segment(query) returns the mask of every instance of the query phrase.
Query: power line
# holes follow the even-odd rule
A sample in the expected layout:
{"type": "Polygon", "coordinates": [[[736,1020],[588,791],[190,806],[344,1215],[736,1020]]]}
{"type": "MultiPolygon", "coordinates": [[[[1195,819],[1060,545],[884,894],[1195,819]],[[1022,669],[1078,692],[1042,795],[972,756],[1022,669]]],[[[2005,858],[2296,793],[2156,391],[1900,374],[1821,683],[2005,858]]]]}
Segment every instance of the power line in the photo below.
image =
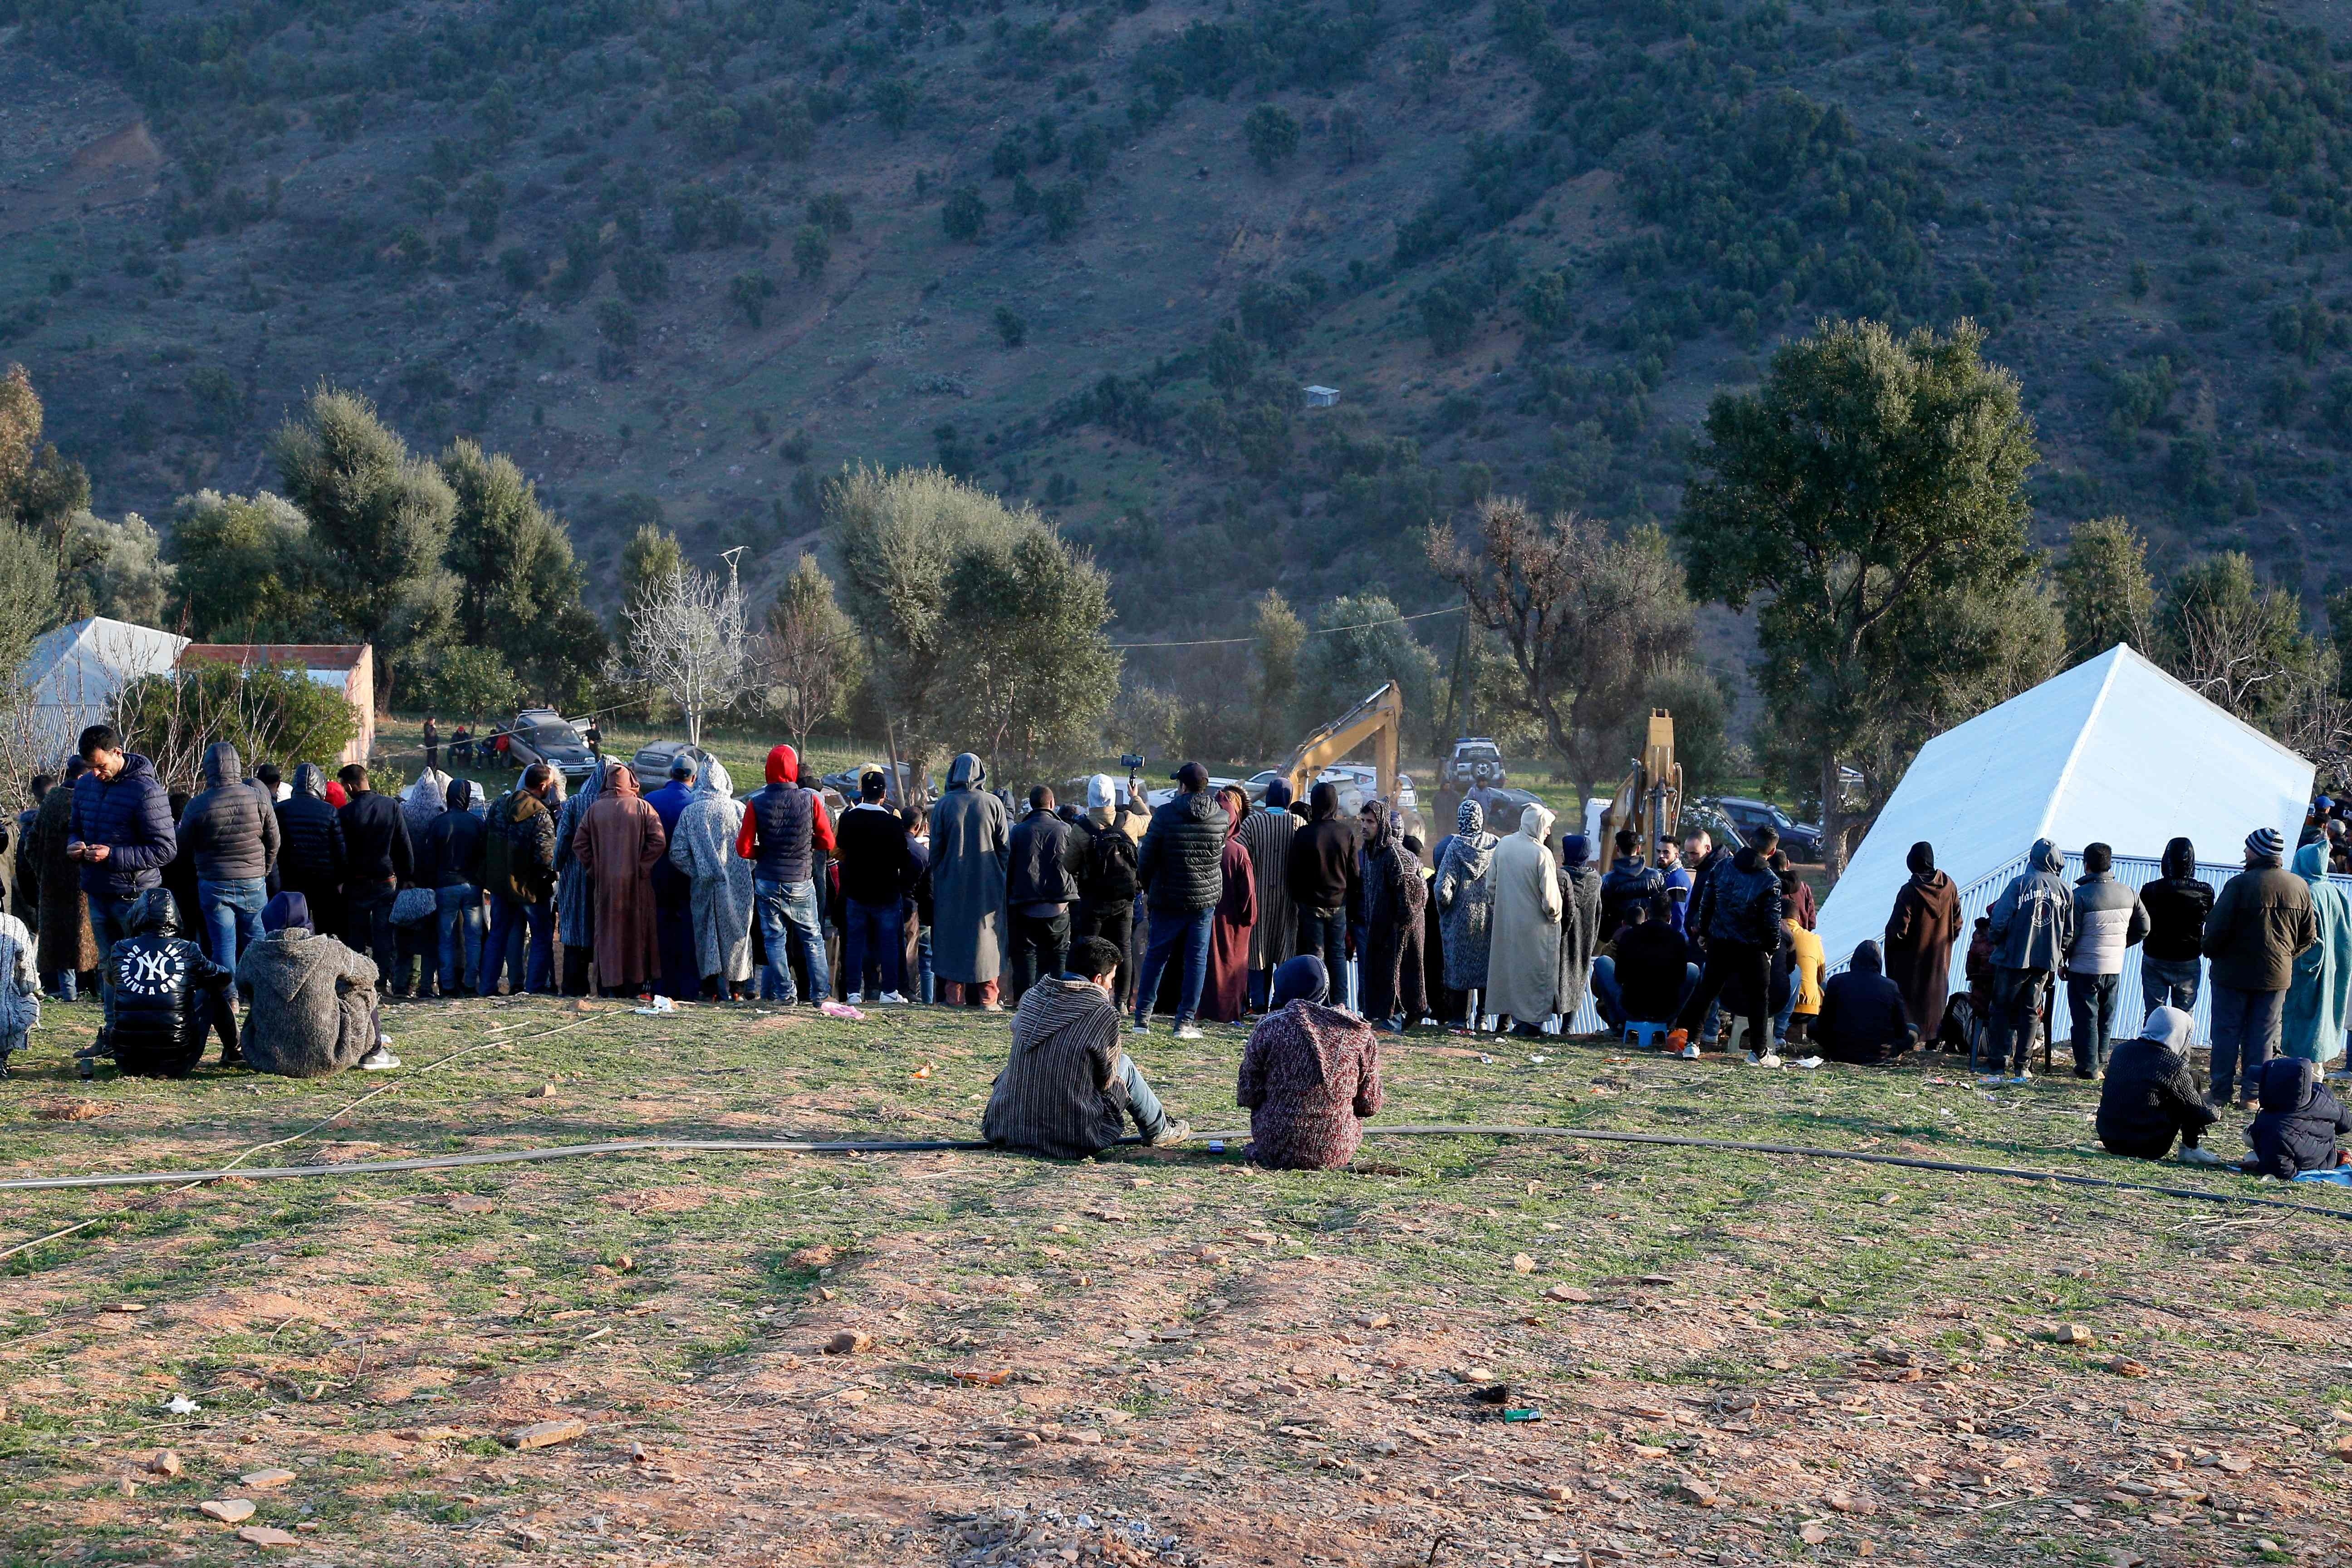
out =
{"type": "MultiPolygon", "coordinates": [[[[1412,621],[1461,612],[1467,606],[1458,605],[1445,608],[1339,626],[1310,628],[1306,635],[1325,635],[1412,621]]],[[[1120,643],[1109,645],[1115,649],[1215,646],[1253,643],[1258,640],[1255,636],[1178,641],[1120,643]]]]}

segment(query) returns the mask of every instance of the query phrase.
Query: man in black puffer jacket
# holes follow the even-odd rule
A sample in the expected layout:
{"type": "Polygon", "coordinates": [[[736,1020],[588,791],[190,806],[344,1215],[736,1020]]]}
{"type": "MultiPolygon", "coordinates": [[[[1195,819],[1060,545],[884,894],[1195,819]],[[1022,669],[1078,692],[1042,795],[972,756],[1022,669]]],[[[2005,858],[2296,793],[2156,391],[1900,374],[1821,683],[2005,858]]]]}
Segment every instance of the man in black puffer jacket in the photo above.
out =
{"type": "Polygon", "coordinates": [[[1706,881],[1706,958],[1700,984],[1688,997],[1667,1038],[1667,1048],[1688,1056],[1697,1055],[1688,1031],[1698,1027],[1736,973],[1743,978],[1738,989],[1748,1005],[1748,1040],[1755,1042],[1748,1058],[1754,1065],[1780,1066],[1773,1046],[1769,1004],[1771,962],[1780,941],[1783,897],[1780,878],[1767,863],[1777,842],[1777,833],[1768,826],[1706,881]]]}
{"type": "Polygon", "coordinates": [[[2147,916],[2147,931],[2141,948],[2142,998],[2151,1009],[2164,1005],[2193,1012],[2201,989],[2203,940],[2206,922],[2215,901],[2215,889],[2197,875],[2196,851],[2190,839],[2183,837],[2169,840],[2159,862],[2163,877],[2139,889],[2139,900],[2147,916]]]}
{"type": "Polygon", "coordinates": [[[1163,970],[1181,943],[1185,956],[1175,1034],[1180,1040],[1202,1037],[1192,1022],[1205,982],[1214,907],[1223,896],[1222,858],[1230,819],[1207,793],[1208,773],[1199,763],[1186,763],[1174,775],[1180,790],[1173,798],[1154,811],[1139,852],[1139,870],[1150,919],[1150,942],[1135,995],[1134,1033],[1146,1033],[1148,1011],[1158,992],[1163,970]]]}
{"type": "Polygon", "coordinates": [[[348,944],[371,955],[382,974],[394,974],[397,956],[391,914],[398,889],[414,878],[412,840],[398,804],[371,790],[367,769],[356,763],[345,765],[338,774],[349,798],[339,813],[347,856],[344,889],[348,944]]]}
{"type": "Polygon", "coordinates": [[[1050,788],[1040,784],[1029,791],[1029,812],[1010,834],[1006,902],[1011,917],[1011,939],[1007,979],[1011,989],[1003,1000],[1008,1005],[1017,1004],[1020,994],[1043,979],[1062,973],[1070,945],[1070,906],[1079,894],[1076,879],[1064,864],[1069,826],[1055,814],[1055,796],[1050,788]]]}
{"type": "Polygon", "coordinates": [[[301,894],[320,934],[338,934],[341,931],[342,888],[347,864],[346,849],[339,813],[326,797],[327,778],[320,766],[305,763],[295,768],[289,797],[275,805],[279,835],[278,878],[279,890],[301,894]]]}
{"type": "Polygon", "coordinates": [[[201,1059],[208,1030],[217,1025],[223,1038],[222,1066],[241,1065],[231,999],[234,971],[209,959],[196,942],[179,938],[176,902],[169,889],[159,888],[142,891],[131,904],[126,917],[131,934],[115,944],[107,961],[116,999],[112,1038],[117,1064],[127,1076],[186,1078],[201,1059]]]}
{"type": "Polygon", "coordinates": [[[1619,829],[1615,836],[1615,858],[1601,882],[1601,920],[1599,930],[1605,941],[1626,922],[1626,910],[1635,903],[1646,905],[1666,889],[1664,876],[1640,858],[1640,837],[1631,829],[1619,829]]]}

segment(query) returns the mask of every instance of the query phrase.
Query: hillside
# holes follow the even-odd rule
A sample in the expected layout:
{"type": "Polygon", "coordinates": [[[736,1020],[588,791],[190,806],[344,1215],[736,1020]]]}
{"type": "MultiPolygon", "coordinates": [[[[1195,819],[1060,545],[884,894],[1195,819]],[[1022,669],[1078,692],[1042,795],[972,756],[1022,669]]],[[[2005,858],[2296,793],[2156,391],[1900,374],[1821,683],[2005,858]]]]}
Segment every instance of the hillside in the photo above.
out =
{"type": "Polygon", "coordinates": [[[1124,634],[1237,629],[1245,592],[1276,582],[1301,600],[1389,583],[1408,609],[1441,603],[1417,569],[1416,526],[1491,487],[1622,518],[1671,514],[1706,398],[1754,376],[1771,342],[1830,311],[1937,323],[1971,312],[2023,382],[2044,443],[2041,527],[2126,510],[2170,553],[2242,546],[2284,579],[2318,589],[2340,576],[2343,443],[2352,442],[2352,329],[2340,247],[2352,227],[2352,123],[2342,14],[2314,5],[1792,5],[1737,0],[1225,5],[850,6],[357,0],[334,5],[18,1],[0,56],[0,322],[50,403],[50,434],[91,468],[99,510],[164,516],[184,491],[268,486],[268,432],[322,377],[367,391],[419,446],[466,434],[514,454],[573,522],[601,592],[628,528],[657,510],[698,553],[748,539],[775,560],[814,534],[818,479],[845,462],[943,462],[1053,512],[1115,573],[1124,634]],[[1305,383],[1339,388],[1338,407],[1303,408],[1305,383]]]}

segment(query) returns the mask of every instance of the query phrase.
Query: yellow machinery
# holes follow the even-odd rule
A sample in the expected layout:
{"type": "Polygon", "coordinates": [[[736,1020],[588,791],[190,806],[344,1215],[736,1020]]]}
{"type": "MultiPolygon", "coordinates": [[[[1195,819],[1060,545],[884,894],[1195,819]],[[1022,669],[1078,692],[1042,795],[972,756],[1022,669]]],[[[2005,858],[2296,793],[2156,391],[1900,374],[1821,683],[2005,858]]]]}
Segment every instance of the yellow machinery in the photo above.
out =
{"type": "Polygon", "coordinates": [[[1369,739],[1374,745],[1378,795],[1385,801],[1396,800],[1400,741],[1403,710],[1401,690],[1390,681],[1336,721],[1314,732],[1297,748],[1284,771],[1295,799],[1306,800],[1313,784],[1325,769],[1369,739]]]}
{"type": "Polygon", "coordinates": [[[1629,827],[1638,836],[1637,854],[1644,864],[1655,862],[1657,837],[1676,832],[1683,802],[1683,774],[1675,757],[1673,718],[1668,710],[1655,708],[1650,713],[1643,750],[1601,818],[1601,842],[1593,847],[1595,855],[1605,861],[1614,855],[1614,833],[1629,827]]]}

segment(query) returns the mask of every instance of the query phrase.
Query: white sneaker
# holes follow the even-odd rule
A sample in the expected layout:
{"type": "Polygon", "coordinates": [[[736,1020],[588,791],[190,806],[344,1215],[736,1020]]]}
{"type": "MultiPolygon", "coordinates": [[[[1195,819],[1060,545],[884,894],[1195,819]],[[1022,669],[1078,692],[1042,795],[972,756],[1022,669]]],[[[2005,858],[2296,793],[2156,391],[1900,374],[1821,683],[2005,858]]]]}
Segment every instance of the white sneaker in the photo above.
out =
{"type": "Polygon", "coordinates": [[[1759,1055],[1753,1052],[1749,1053],[1748,1059],[1749,1064],[1769,1068],[1779,1068],[1782,1063],[1782,1058],[1775,1052],[1768,1051],[1759,1055]]]}
{"type": "Polygon", "coordinates": [[[1198,1040],[1204,1037],[1202,1030],[1190,1023],[1179,1025],[1174,1031],[1173,1037],[1179,1040],[1198,1040]]]}
{"type": "Polygon", "coordinates": [[[1702,1053],[1699,1047],[1696,1042],[1685,1044],[1680,1054],[1681,1058],[1695,1060],[1699,1058],[1702,1053]]]}
{"type": "Polygon", "coordinates": [[[845,994],[843,999],[845,1005],[854,1006],[862,1005],[864,1001],[863,993],[856,991],[852,991],[845,994]]]}
{"type": "Polygon", "coordinates": [[[388,1049],[388,1039],[363,1057],[357,1065],[362,1071],[391,1070],[402,1068],[402,1061],[388,1049]]]}
{"type": "Polygon", "coordinates": [[[879,994],[877,1000],[880,1005],[906,1005],[908,998],[899,993],[893,991],[887,991],[879,994]]]}
{"type": "Polygon", "coordinates": [[[1148,1147],[1168,1147],[1180,1145],[1191,1136],[1192,1129],[1188,1121],[1171,1119],[1165,1121],[1160,1132],[1146,1141],[1148,1147]]]}
{"type": "Polygon", "coordinates": [[[2219,1165],[2224,1163],[2221,1158],[2211,1151],[2201,1147],[2183,1147],[2177,1155],[2180,1163],[2200,1165],[2219,1165]]]}
{"type": "Polygon", "coordinates": [[[1139,1036],[1149,1035],[1150,1031],[1147,1020],[1138,1018],[1130,1020],[1129,1026],[1129,1032],[1133,1035],[1139,1036]]]}

